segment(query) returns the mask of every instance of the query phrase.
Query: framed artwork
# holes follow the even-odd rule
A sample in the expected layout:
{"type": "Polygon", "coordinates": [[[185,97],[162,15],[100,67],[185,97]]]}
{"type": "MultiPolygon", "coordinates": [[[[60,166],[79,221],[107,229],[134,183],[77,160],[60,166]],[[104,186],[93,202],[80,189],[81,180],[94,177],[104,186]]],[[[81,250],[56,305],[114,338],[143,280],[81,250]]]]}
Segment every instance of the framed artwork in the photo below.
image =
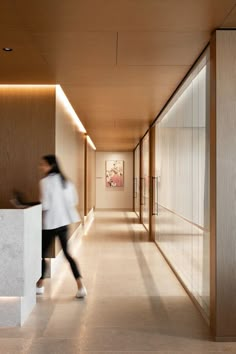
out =
{"type": "Polygon", "coordinates": [[[116,188],[117,187],[123,187],[124,185],[124,161],[122,160],[107,160],[105,165],[106,181],[106,187],[116,188]]]}

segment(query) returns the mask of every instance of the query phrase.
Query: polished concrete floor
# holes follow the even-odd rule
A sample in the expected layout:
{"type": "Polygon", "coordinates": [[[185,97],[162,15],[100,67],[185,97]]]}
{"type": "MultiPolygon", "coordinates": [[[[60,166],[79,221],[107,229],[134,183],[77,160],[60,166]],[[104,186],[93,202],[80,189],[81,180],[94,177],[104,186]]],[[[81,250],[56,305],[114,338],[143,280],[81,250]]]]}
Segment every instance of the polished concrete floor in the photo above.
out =
{"type": "Polygon", "coordinates": [[[22,328],[0,328],[0,354],[77,354],[146,354],[166,354],[189,353],[193,354],[218,353],[236,353],[236,343],[216,343],[211,340],[208,327],[165,262],[154,244],[147,242],[147,235],[142,226],[138,224],[135,214],[131,212],[103,212],[99,211],[87,235],[80,240],[74,242],[72,249],[79,261],[88,293],[87,299],[81,300],[75,299],[76,287],[68,265],[63,263],[54,277],[46,282],[46,292],[44,296],[38,296],[38,304],[22,328]]]}

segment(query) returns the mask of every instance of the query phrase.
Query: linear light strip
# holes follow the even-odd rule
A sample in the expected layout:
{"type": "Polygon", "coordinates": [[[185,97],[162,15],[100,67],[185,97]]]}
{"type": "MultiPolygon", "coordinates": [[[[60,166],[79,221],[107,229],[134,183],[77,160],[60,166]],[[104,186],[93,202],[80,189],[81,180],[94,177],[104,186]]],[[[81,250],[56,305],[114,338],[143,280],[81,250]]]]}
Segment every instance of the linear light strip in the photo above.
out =
{"type": "MultiPolygon", "coordinates": [[[[0,84],[0,89],[3,88],[3,89],[8,88],[18,88],[27,89],[31,87],[34,88],[56,88],[56,92],[60,98],[68,112],[74,121],[78,128],[80,132],[85,133],[86,133],[86,130],[83,125],[73,108],[67,97],[64,92],[60,85],[34,84],[2,84],[1,86],[0,84]]],[[[92,147],[96,149],[94,145],[92,147]]]]}
{"type": "Polygon", "coordinates": [[[80,132],[85,133],[86,133],[86,130],[83,125],[73,108],[60,85],[56,85],[57,94],[58,94],[66,108],[68,112],[71,116],[75,123],[78,127],[80,132]]]}
{"type": "Polygon", "coordinates": [[[86,135],[87,139],[87,141],[94,150],[96,150],[96,147],[91,139],[88,135],[86,135]]]}
{"type": "Polygon", "coordinates": [[[24,89],[23,88],[27,89],[31,87],[34,88],[55,88],[55,84],[0,84],[0,89],[3,88],[20,88],[24,89]]]}

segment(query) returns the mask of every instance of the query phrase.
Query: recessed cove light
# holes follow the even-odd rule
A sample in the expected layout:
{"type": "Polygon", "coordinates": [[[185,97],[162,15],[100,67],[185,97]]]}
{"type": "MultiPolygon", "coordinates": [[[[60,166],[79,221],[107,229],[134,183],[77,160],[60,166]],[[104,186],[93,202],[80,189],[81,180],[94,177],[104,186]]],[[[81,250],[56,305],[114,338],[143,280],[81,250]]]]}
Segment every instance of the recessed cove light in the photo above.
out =
{"type": "Polygon", "coordinates": [[[3,50],[7,52],[9,52],[13,50],[12,48],[8,47],[4,47],[3,50]]]}

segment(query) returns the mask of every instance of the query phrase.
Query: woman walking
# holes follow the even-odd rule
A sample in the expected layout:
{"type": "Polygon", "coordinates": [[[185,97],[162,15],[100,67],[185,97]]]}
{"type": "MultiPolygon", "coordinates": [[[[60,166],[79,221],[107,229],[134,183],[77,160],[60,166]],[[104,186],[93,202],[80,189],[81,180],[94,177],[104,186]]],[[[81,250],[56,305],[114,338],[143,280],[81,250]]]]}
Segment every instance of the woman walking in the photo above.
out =
{"type": "Polygon", "coordinates": [[[46,270],[46,263],[45,258],[48,250],[55,237],[58,236],[60,241],[63,252],[69,263],[78,288],[76,295],[76,297],[81,298],[85,297],[87,293],[86,289],[82,283],[80,271],[76,263],[69,253],[68,250],[67,238],[68,234],[68,225],[72,223],[80,221],[80,217],[75,207],[78,202],[77,194],[74,186],[64,175],[61,171],[55,155],[47,155],[42,157],[39,167],[44,177],[40,180],[40,200],[42,204],[43,215],[42,246],[42,275],[40,279],[37,283],[36,292],[38,294],[44,294],[44,288],[43,283],[46,270]]]}

